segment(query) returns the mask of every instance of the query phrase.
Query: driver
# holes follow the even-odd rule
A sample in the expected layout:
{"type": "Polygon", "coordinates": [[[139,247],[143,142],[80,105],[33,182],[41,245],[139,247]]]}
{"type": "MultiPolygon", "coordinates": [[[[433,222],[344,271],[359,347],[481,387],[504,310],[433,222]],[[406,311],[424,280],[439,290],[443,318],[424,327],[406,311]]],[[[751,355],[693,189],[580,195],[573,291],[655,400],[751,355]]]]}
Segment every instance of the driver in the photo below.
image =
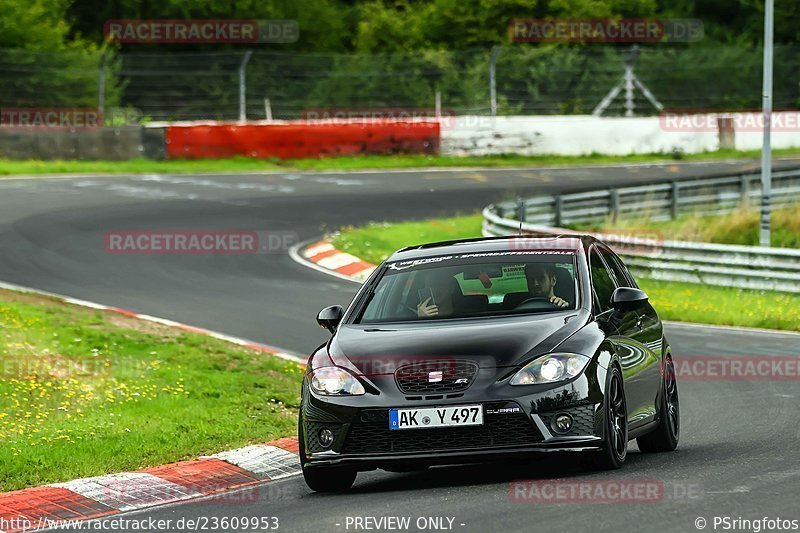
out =
{"type": "Polygon", "coordinates": [[[457,280],[448,272],[435,269],[428,275],[427,284],[431,290],[432,298],[427,298],[420,302],[416,309],[418,318],[446,317],[453,316],[455,309],[455,303],[456,291],[460,292],[457,280]]]}
{"type": "Polygon", "coordinates": [[[557,308],[564,308],[570,305],[568,302],[554,294],[554,289],[557,282],[557,273],[556,268],[553,264],[547,263],[528,263],[525,267],[525,273],[529,292],[531,297],[546,298],[557,308]]]}

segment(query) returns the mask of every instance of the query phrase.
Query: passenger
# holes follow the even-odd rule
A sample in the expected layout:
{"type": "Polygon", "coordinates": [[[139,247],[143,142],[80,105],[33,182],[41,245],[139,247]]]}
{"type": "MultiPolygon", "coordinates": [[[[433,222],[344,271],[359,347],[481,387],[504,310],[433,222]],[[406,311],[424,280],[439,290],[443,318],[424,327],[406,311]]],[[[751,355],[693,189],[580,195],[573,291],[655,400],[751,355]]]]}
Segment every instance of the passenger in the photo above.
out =
{"type": "Polygon", "coordinates": [[[558,276],[556,268],[553,264],[545,263],[528,263],[525,267],[525,273],[528,285],[528,290],[531,297],[547,298],[550,302],[558,308],[564,308],[570,306],[570,303],[555,295],[554,290],[556,286],[558,276]]]}

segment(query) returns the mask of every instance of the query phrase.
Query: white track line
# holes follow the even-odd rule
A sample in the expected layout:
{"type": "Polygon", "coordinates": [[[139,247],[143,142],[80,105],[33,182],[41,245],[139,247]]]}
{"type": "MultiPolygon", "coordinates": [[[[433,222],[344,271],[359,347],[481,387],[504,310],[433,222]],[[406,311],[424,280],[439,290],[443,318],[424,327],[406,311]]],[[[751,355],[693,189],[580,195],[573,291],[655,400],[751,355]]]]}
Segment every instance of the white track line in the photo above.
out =
{"type": "Polygon", "coordinates": [[[280,479],[295,475],[301,472],[299,459],[298,455],[274,446],[266,445],[254,445],[216,454],[207,457],[225,461],[250,472],[265,476],[272,480],[280,479]]]}
{"type": "Polygon", "coordinates": [[[63,483],[52,484],[51,487],[64,488],[91,500],[99,502],[108,507],[122,511],[128,511],[161,504],[190,499],[195,494],[187,488],[150,474],[139,472],[126,472],[128,473],[113,474],[75,480],[63,483]]]}
{"type": "Polygon", "coordinates": [[[253,348],[259,348],[273,353],[273,355],[279,358],[303,364],[307,361],[307,357],[280,348],[233,336],[211,330],[145,314],[135,313],[118,308],[37,289],[6,282],[0,281],[0,289],[33,294],[54,298],[70,304],[95,309],[129,314],[138,319],[163,325],[182,329],[206,335],[241,346],[253,348]]]}

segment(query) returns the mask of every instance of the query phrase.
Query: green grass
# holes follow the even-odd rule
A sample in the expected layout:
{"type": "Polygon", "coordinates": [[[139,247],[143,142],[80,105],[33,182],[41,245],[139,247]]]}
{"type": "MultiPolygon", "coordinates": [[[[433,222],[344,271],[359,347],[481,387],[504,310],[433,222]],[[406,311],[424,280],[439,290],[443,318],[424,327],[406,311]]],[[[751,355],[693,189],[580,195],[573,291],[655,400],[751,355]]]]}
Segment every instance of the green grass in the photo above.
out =
{"type": "MultiPolygon", "coordinates": [[[[641,286],[647,293],[662,319],[689,322],[789,330],[800,330],[800,296],[786,293],[758,291],[685,283],[638,279],[641,286]]],[[[481,214],[453,218],[392,224],[384,223],[375,223],[359,228],[345,228],[332,239],[337,248],[374,263],[379,263],[394,251],[405,246],[427,242],[480,236],[481,214]]]]}
{"type": "MultiPolygon", "coordinates": [[[[659,235],[670,240],[684,240],[727,244],[750,245],[759,245],[760,212],[755,208],[750,206],[729,214],[714,216],[682,216],[670,221],[652,221],[647,219],[646,213],[636,220],[609,220],[596,224],[572,225],[572,229],[583,229],[600,232],[610,230],[617,232],[627,229],[659,235]]],[[[794,206],[775,210],[772,214],[772,227],[771,242],[773,246],[788,248],[800,248],[800,204],[794,206]]]]}
{"type": "Polygon", "coordinates": [[[77,308],[46,299],[1,292],[0,297],[0,334],[3,338],[0,374],[0,492],[48,483],[157,465],[295,434],[302,368],[293,363],[197,334],[186,333],[98,311],[77,308]]]}
{"type": "Polygon", "coordinates": [[[482,219],[480,213],[468,216],[393,224],[385,223],[374,223],[359,228],[347,227],[341,229],[340,233],[334,235],[332,242],[337,249],[350,253],[372,263],[379,263],[398,249],[406,246],[431,242],[480,236],[482,219]]]}
{"type": "Polygon", "coordinates": [[[748,290],[726,287],[673,282],[637,278],[638,283],[647,294],[662,319],[676,321],[796,331],[800,330],[800,298],[797,294],[748,290]]]}
{"type": "MultiPolygon", "coordinates": [[[[156,161],[141,158],[125,161],[64,161],[14,160],[0,159],[0,175],[29,175],[63,173],[141,173],[150,172],[173,173],[272,171],[281,170],[345,170],[444,167],[476,167],[576,165],[635,163],[665,163],[677,161],[671,154],[654,153],[623,156],[611,156],[596,154],[580,156],[541,155],[537,156],[508,155],[460,157],[456,156],[400,155],[383,156],[379,155],[283,160],[273,159],[265,160],[240,157],[225,159],[156,161]]],[[[681,159],[687,161],[739,158],[758,158],[760,151],[721,150],[696,154],[686,154],[681,159]]],[[[775,150],[775,156],[787,156],[800,155],[800,148],[775,150]]]]}

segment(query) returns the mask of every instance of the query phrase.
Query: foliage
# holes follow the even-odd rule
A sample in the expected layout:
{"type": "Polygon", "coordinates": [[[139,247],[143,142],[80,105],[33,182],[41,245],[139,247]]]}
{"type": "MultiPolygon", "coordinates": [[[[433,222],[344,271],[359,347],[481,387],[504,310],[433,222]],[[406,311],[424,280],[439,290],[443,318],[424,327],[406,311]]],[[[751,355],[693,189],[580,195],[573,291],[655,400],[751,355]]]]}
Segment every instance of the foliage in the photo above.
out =
{"type": "MultiPolygon", "coordinates": [[[[759,0],[674,0],[369,0],[361,3],[344,0],[246,0],[233,3],[221,0],[142,2],[135,0],[0,0],[0,70],[4,79],[4,106],[84,106],[97,104],[97,74],[101,51],[107,52],[106,106],[131,106],[154,119],[236,118],[238,114],[238,66],[245,48],[256,50],[247,70],[248,115],[263,116],[263,100],[270,97],[276,118],[299,118],[308,107],[333,108],[432,107],[436,91],[441,91],[443,106],[463,114],[488,111],[488,68],[492,47],[502,45],[497,67],[498,113],[587,114],[621,78],[625,45],[509,43],[508,23],[513,18],[644,17],[697,18],[704,23],[706,40],[690,45],[643,45],[636,72],[667,108],[755,108],[759,103],[763,3],[759,0]],[[114,19],[294,19],[301,27],[297,43],[275,44],[105,44],[103,34],[104,22],[114,19]],[[180,56],[180,52],[207,53],[201,56],[180,56]]],[[[791,108],[800,104],[794,73],[800,64],[796,48],[779,46],[776,52],[775,107],[791,108]]],[[[796,44],[800,25],[800,3],[778,1],[776,19],[776,42],[796,44]]],[[[638,113],[656,112],[643,101],[638,113]]],[[[619,107],[611,107],[610,114],[620,113],[619,107]]]]}

